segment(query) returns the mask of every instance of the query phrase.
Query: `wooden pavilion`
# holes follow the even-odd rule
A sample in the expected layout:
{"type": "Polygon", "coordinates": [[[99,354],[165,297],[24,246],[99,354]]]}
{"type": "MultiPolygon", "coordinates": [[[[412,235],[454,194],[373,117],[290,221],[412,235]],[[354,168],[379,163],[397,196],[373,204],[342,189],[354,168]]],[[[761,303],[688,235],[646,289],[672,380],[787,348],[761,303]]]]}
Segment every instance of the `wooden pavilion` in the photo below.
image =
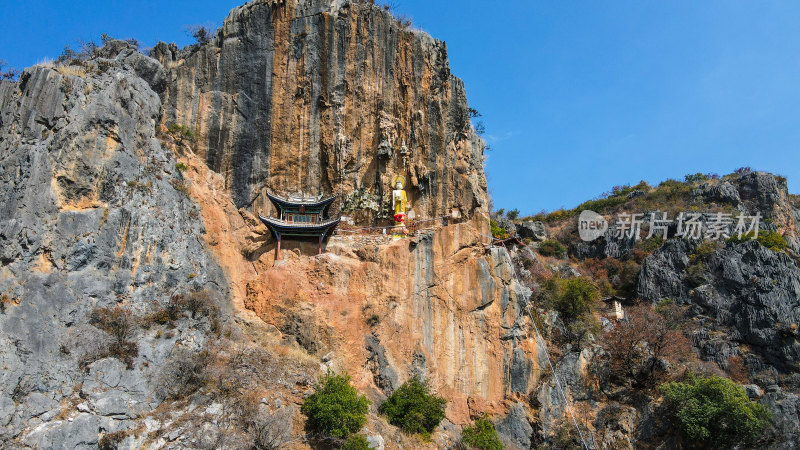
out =
{"type": "Polygon", "coordinates": [[[279,260],[282,236],[307,237],[316,237],[318,241],[318,253],[321,254],[323,240],[332,233],[339,222],[340,218],[333,219],[327,218],[328,209],[337,196],[332,196],[325,198],[308,199],[302,198],[284,198],[267,192],[268,197],[278,212],[278,218],[266,218],[259,214],[259,218],[272,232],[277,240],[275,260],[279,260]]]}

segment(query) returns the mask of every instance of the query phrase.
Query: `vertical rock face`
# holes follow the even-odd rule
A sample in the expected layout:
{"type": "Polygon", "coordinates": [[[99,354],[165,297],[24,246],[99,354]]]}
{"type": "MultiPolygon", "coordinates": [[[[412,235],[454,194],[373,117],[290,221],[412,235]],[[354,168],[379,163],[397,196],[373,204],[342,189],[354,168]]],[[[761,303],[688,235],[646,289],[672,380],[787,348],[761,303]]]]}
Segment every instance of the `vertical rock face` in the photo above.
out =
{"type": "Polygon", "coordinates": [[[248,298],[243,302],[265,321],[273,324],[306,348],[321,354],[333,349],[341,365],[357,377],[361,388],[375,387],[388,394],[413,375],[421,375],[432,382],[437,391],[448,399],[448,420],[461,425],[484,412],[505,411],[505,399],[529,396],[539,381],[543,362],[542,344],[531,334],[528,312],[530,292],[515,280],[513,263],[506,249],[494,248],[485,253],[471,224],[457,224],[389,245],[368,245],[357,250],[358,257],[347,256],[355,245],[350,241],[330,243],[329,253],[315,259],[291,258],[277,267],[267,268],[248,283],[248,298]]]}
{"type": "Polygon", "coordinates": [[[50,68],[36,66],[25,71],[18,83],[0,82],[0,296],[3,301],[0,317],[0,447],[21,436],[26,445],[39,448],[96,448],[98,429],[113,430],[155,406],[153,376],[177,343],[203,346],[203,333],[176,330],[174,338],[155,340],[139,336],[138,356],[132,360],[130,371],[115,359],[102,358],[101,351],[107,337],[88,323],[92,308],[120,305],[139,314],[158,304],[166,304],[174,293],[210,285],[222,297],[227,296],[227,284],[221,269],[198,238],[205,231],[196,206],[176,186],[182,178],[171,152],[163,148],[154,133],[160,113],[160,99],[138,72],[145,69],[152,75],[160,69],[158,62],[129,49],[117,58],[98,58],[81,66],[50,68]],[[86,402],[76,420],[58,420],[65,399],[78,389],[86,402]],[[48,422],[27,435],[21,431],[48,422]],[[89,364],[83,371],[78,361],[89,364]]]}
{"type": "Polygon", "coordinates": [[[270,212],[263,191],[342,196],[338,208],[363,224],[390,217],[390,179],[397,174],[405,176],[410,203],[418,218],[449,215],[455,210],[464,218],[487,210],[488,200],[483,165],[483,142],[472,130],[463,82],[450,73],[445,44],[399,23],[386,10],[366,2],[307,0],[268,1],[255,0],[233,10],[211,42],[179,51],[173,46],[158,44],[152,54],[168,69],[162,124],[178,123],[196,130],[196,150],[212,170],[224,175],[237,207],[249,207],[258,212],[270,212]]]}

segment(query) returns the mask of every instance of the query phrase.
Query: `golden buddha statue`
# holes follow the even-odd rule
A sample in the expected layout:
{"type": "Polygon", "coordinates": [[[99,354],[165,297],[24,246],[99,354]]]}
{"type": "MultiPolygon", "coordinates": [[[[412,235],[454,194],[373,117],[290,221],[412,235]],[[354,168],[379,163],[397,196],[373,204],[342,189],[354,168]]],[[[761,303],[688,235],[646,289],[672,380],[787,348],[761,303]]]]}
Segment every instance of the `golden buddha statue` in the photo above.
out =
{"type": "Polygon", "coordinates": [[[407,203],[407,196],[404,187],[405,181],[404,177],[400,175],[396,175],[392,180],[393,191],[392,192],[392,209],[393,207],[395,225],[397,234],[406,234],[405,226],[407,203]]]}

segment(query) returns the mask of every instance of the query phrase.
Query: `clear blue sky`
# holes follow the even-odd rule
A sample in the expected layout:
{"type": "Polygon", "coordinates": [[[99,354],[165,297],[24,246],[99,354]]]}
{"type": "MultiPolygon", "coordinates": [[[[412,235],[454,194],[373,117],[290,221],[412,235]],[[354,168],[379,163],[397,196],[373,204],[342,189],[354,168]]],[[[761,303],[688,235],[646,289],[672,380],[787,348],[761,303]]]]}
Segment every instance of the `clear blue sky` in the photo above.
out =
{"type": "MultiPolygon", "coordinates": [[[[486,163],[490,189],[496,208],[518,208],[525,214],[575,205],[617,185],[645,180],[651,183],[696,172],[727,173],[742,165],[787,175],[791,192],[798,192],[800,178],[800,1],[679,0],[675,1],[450,1],[394,0],[394,13],[409,15],[416,26],[447,42],[453,72],[465,81],[471,106],[482,112],[487,131],[485,137],[493,148],[486,163]]],[[[103,31],[115,37],[135,37],[150,47],[159,40],[190,44],[183,27],[191,23],[219,24],[237,1],[90,1],[78,2],[56,1],[25,2],[5,1],[0,6],[0,19],[5,28],[0,45],[0,57],[19,67],[30,66],[45,56],[56,57],[65,44],[74,44],[77,39],[96,39],[103,31]]]]}

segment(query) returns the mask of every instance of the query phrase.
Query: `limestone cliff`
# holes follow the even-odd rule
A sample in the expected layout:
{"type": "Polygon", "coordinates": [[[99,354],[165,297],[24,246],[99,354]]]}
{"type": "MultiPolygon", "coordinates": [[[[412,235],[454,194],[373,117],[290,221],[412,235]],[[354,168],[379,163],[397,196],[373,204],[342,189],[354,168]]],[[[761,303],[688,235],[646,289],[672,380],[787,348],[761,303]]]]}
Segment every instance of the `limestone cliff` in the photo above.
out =
{"type": "MultiPolygon", "coordinates": [[[[560,283],[589,280],[588,292],[608,294],[606,301],[623,299],[632,310],[663,314],[632,303],[672,301],[691,360],[651,357],[644,362],[667,381],[678,367],[738,377],[752,399],[766,405],[777,417],[762,441],[767,448],[792,448],[800,433],[800,378],[798,374],[798,203],[782,178],[756,172],[692,182],[626,188],[595,204],[609,211],[688,208],[761,213],[767,230],[787,248],[735,241],[708,246],[675,238],[644,243],[578,242],[573,212],[563,210],[545,222],[516,224],[523,242],[491,245],[481,140],[472,131],[463,83],[449,73],[445,44],[403,25],[369,1],[255,0],[233,10],[210,42],[181,49],[161,43],[147,57],[125,42],[112,40],[86,60],[27,68],[18,82],[0,82],[0,447],[26,448],[309,448],[314,444],[299,408],[320,375],[331,369],[351,373],[353,385],[373,402],[363,431],[374,448],[456,448],[464,425],[487,413],[508,448],[562,448],[582,444],[600,449],[674,445],[676,436],[661,416],[657,387],[611,373],[608,337],[626,323],[597,303],[588,306],[579,318],[564,309],[560,283]],[[270,214],[263,192],[341,195],[335,208],[361,225],[388,221],[389,178],[405,174],[416,219],[450,216],[452,220],[428,222],[411,237],[395,240],[380,234],[339,233],[329,238],[322,256],[301,240],[286,242],[282,258],[275,260],[275,244],[253,213],[270,214]],[[446,416],[428,440],[402,433],[377,413],[377,404],[413,375],[422,375],[447,402],[446,416]]],[[[495,218],[514,232],[510,218],[495,218]]]]}
{"type": "MultiPolygon", "coordinates": [[[[210,44],[179,50],[160,44],[149,58],[123,42],[112,40],[88,59],[61,66],[36,66],[25,70],[18,82],[0,82],[0,352],[0,443],[35,448],[91,448],[99,444],[126,447],[206,447],[247,448],[268,443],[308,448],[298,407],[318,375],[328,368],[347,371],[376,404],[411,375],[423,374],[448,401],[447,420],[429,443],[399,433],[372,410],[366,432],[389,448],[454,446],[462,425],[484,412],[504,418],[510,404],[530,394],[541,374],[542,346],[526,327],[529,292],[513,280],[513,266],[505,249],[486,249],[487,199],[480,140],[471,128],[463,84],[448,72],[445,44],[398,24],[387,12],[367,3],[254,2],[235,9],[210,44]],[[322,257],[305,256],[303,245],[287,246],[284,260],[274,261],[274,245],[248,210],[269,213],[260,194],[269,189],[280,193],[341,194],[338,208],[362,224],[385,220],[389,177],[403,173],[417,219],[456,214],[458,223],[443,227],[437,222],[413,238],[392,243],[384,237],[332,237],[322,257]],[[196,140],[187,140],[166,130],[173,122],[195,129],[196,140]]],[[[526,409],[506,421],[510,431],[524,429],[521,443],[531,438],[526,409]]]]}
{"type": "Polygon", "coordinates": [[[97,443],[101,429],[110,432],[128,427],[123,423],[154,409],[160,401],[153,396],[156,375],[174,349],[203,347],[208,325],[180,323],[167,339],[153,339],[154,333],[134,333],[139,355],[130,361],[130,371],[116,366],[118,361],[104,357],[110,341],[103,332],[89,324],[92,309],[119,305],[138,315],[167,304],[174,293],[209,288],[219,300],[228,296],[226,276],[198,237],[205,231],[196,206],[179,188],[183,180],[172,153],[161,146],[155,128],[160,115],[160,99],[142,76],[159,72],[160,64],[128,48],[113,59],[99,57],[81,66],[53,68],[38,66],[25,70],[18,83],[0,81],[0,307],[0,441],[3,447],[74,448],[97,443]],[[85,402],[80,410],[74,409],[79,400],[85,402]]]}
{"type": "Polygon", "coordinates": [[[472,130],[463,82],[449,72],[446,44],[400,23],[385,10],[370,2],[315,0],[255,0],[233,10],[210,43],[181,50],[161,43],[151,52],[168,70],[161,124],[177,123],[197,131],[196,151],[211,169],[224,175],[226,188],[231,190],[236,206],[268,214],[270,205],[263,194],[267,189],[280,194],[341,195],[336,208],[366,224],[389,218],[390,178],[397,173],[407,178],[410,205],[419,219],[459,213],[462,218],[486,213],[488,204],[483,166],[483,143],[472,130]]]}

